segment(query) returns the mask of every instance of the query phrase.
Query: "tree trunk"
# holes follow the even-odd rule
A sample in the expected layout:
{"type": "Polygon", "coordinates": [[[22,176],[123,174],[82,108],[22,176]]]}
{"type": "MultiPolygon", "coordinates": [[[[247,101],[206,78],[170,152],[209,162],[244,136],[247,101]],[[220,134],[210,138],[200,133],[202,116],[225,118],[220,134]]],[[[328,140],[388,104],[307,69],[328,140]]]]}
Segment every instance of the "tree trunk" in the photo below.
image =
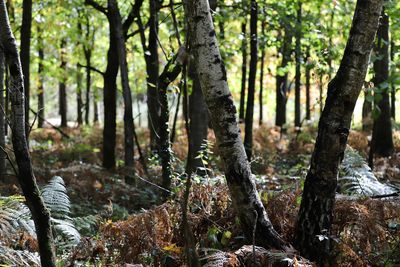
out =
{"type": "Polygon", "coordinates": [[[23,0],[23,9],[21,31],[21,43],[20,48],[21,64],[24,78],[24,82],[25,112],[25,133],[28,139],[28,134],[30,126],[29,119],[30,95],[30,52],[31,36],[32,14],[32,0],[23,0]]]}
{"type": "Polygon", "coordinates": [[[311,61],[310,52],[310,48],[308,45],[306,55],[306,74],[305,72],[306,80],[306,119],[309,120],[311,119],[311,100],[310,91],[311,83],[310,85],[311,75],[311,61]]]}
{"type": "Polygon", "coordinates": [[[286,122],[286,107],[288,92],[287,94],[288,88],[287,82],[288,78],[288,74],[286,70],[287,66],[291,59],[292,41],[293,35],[291,25],[284,21],[285,33],[284,38],[282,46],[282,61],[280,67],[283,70],[285,70],[284,74],[277,73],[276,84],[276,118],[275,122],[276,126],[283,127],[286,122]]]}
{"type": "Polygon", "coordinates": [[[255,88],[257,71],[258,55],[258,39],[257,30],[258,12],[258,8],[256,0],[252,0],[250,8],[251,9],[250,30],[250,34],[251,38],[250,43],[250,65],[249,74],[248,93],[246,110],[245,121],[245,132],[244,145],[248,159],[250,162],[252,157],[253,131],[254,100],[255,94],[255,88]]]}
{"type": "MultiPolygon", "coordinates": [[[[261,58],[260,77],[260,82],[259,101],[259,125],[262,125],[263,123],[263,95],[264,81],[265,57],[265,42],[263,42],[261,46],[261,58]]],[[[262,21],[262,28],[261,30],[263,39],[265,36],[265,32],[266,20],[262,21]]]]}
{"type": "MultiPolygon", "coordinates": [[[[87,68],[86,69],[86,83],[85,110],[85,124],[87,125],[89,124],[90,108],[90,104],[91,84],[91,65],[92,49],[92,45],[88,46],[84,45],[84,54],[87,68]]],[[[92,44],[94,43],[94,33],[93,35],[93,39],[90,38],[90,24],[89,19],[87,16],[86,25],[86,32],[85,34],[86,42],[88,42],[92,41],[91,45],[92,44]]]]}
{"type": "Polygon", "coordinates": [[[125,166],[130,167],[134,167],[134,137],[133,133],[134,129],[133,122],[132,99],[131,91],[129,83],[128,72],[128,67],[126,57],[126,49],[124,35],[123,37],[122,21],[119,9],[116,0],[108,0],[108,12],[110,19],[110,27],[113,27],[116,34],[116,38],[118,55],[118,59],[120,68],[121,76],[121,83],[123,92],[124,106],[124,130],[125,166]]]}
{"type": "Polygon", "coordinates": [[[43,40],[41,34],[42,29],[38,26],[37,30],[38,36],[38,90],[37,94],[38,98],[38,128],[43,128],[45,116],[45,112],[44,107],[45,109],[44,100],[44,85],[43,78],[44,72],[43,74],[44,65],[43,67],[44,57],[44,51],[43,40]]]}
{"type": "Polygon", "coordinates": [[[99,119],[99,115],[97,99],[97,92],[93,92],[93,98],[92,96],[93,102],[93,122],[94,124],[98,123],[99,119]]]}
{"type": "Polygon", "coordinates": [[[189,30],[191,38],[191,47],[195,60],[195,64],[199,77],[201,86],[210,114],[217,141],[217,147],[224,163],[226,179],[232,196],[232,200],[246,237],[250,242],[255,236],[255,243],[267,247],[284,248],[286,243],[273,228],[256,190],[255,184],[245,152],[236,115],[236,108],[231,94],[228,87],[226,72],[218,46],[209,6],[207,0],[188,0],[185,4],[185,14],[188,20],[189,30]]]}
{"type": "Polygon", "coordinates": [[[149,30],[148,45],[145,51],[144,51],[146,63],[147,79],[147,96],[148,116],[150,135],[150,144],[151,150],[155,151],[158,150],[158,144],[160,143],[159,136],[159,119],[160,109],[158,97],[158,88],[159,68],[158,45],[158,9],[156,0],[150,0],[150,9],[149,30]]]}
{"type": "Polygon", "coordinates": [[[189,142],[189,146],[188,161],[186,169],[187,173],[192,173],[205,174],[204,170],[200,169],[205,167],[203,163],[202,159],[198,158],[199,153],[202,151],[202,146],[207,139],[208,127],[209,122],[208,113],[207,107],[204,99],[199,79],[194,65],[192,63],[189,68],[190,70],[190,76],[193,82],[192,92],[189,98],[189,118],[190,116],[189,125],[189,131],[190,135],[189,142]]]}
{"type": "Polygon", "coordinates": [[[377,42],[375,48],[377,56],[382,58],[376,60],[374,63],[374,71],[375,75],[373,80],[375,88],[375,101],[374,105],[378,107],[380,112],[374,120],[373,130],[371,144],[372,153],[387,157],[393,153],[394,149],[392,129],[390,105],[389,86],[389,18],[383,9],[381,17],[380,24],[377,34],[377,42]],[[376,95],[380,96],[381,99],[377,99],[376,95]]]}
{"type": "Polygon", "coordinates": [[[67,127],[67,95],[66,91],[67,73],[67,64],[65,56],[66,56],[66,40],[64,37],[61,41],[60,52],[60,57],[61,63],[60,68],[62,72],[59,84],[59,113],[61,117],[61,127],[67,127]]]}
{"type": "MultiPolygon", "coordinates": [[[[0,147],[5,149],[5,126],[6,128],[5,119],[5,111],[3,107],[4,107],[5,101],[4,94],[5,96],[4,86],[5,62],[4,53],[2,48],[0,48],[0,105],[2,108],[2,110],[0,110],[0,147]]],[[[6,169],[6,155],[1,148],[0,152],[0,183],[4,182],[5,181],[6,169]]]]}
{"type": "MultiPolygon", "coordinates": [[[[185,55],[181,47],[180,52],[172,59],[168,62],[163,71],[159,77],[158,86],[158,97],[161,111],[159,119],[159,137],[160,141],[159,148],[159,152],[161,160],[162,168],[162,185],[164,189],[170,190],[171,186],[172,172],[172,160],[170,140],[169,121],[169,109],[167,91],[169,84],[175,80],[181,72],[184,59],[185,55]]],[[[166,197],[170,194],[164,191],[164,197],[166,197]]]]}
{"type": "Polygon", "coordinates": [[[244,121],[245,115],[245,101],[246,93],[247,73],[247,65],[248,61],[247,56],[247,29],[246,31],[247,25],[247,14],[245,14],[244,19],[245,20],[242,24],[241,27],[242,33],[242,49],[241,47],[242,55],[242,70],[241,91],[240,99],[239,114],[239,120],[240,122],[244,121]]]}
{"type": "Polygon", "coordinates": [[[82,111],[83,107],[82,94],[82,77],[81,68],[80,68],[77,63],[76,69],[77,73],[76,72],[77,92],[77,122],[79,126],[83,124],[83,115],[82,111]]]}
{"type": "Polygon", "coordinates": [[[8,67],[10,71],[10,95],[12,111],[11,115],[12,139],[14,153],[18,168],[18,179],[25,197],[28,206],[31,212],[35,226],[38,240],[41,263],[42,266],[51,267],[56,266],[56,261],[50,221],[50,213],[46,208],[40,194],[33,171],[25,133],[25,116],[24,82],[21,65],[17,49],[17,45],[9,24],[8,16],[4,0],[0,1],[0,33],[1,45],[4,49],[8,67]]]}
{"type": "Polygon", "coordinates": [[[303,256],[316,261],[320,267],[329,258],[330,244],[330,234],[339,166],[343,158],[355,105],[363,84],[367,71],[370,54],[377,29],[381,9],[383,4],[383,0],[358,0],[348,41],[338,72],[328,86],[328,93],[324,110],[320,119],[317,139],[311,161],[311,165],[306,178],[296,229],[295,244],[303,256]]]}
{"type": "Polygon", "coordinates": [[[371,98],[373,97],[371,91],[368,89],[364,91],[364,100],[362,110],[362,129],[363,131],[370,132],[372,129],[373,122],[372,115],[372,105],[371,98]]]}
{"type": "MultiPolygon", "coordinates": [[[[394,121],[395,121],[396,117],[396,86],[394,81],[392,81],[391,86],[391,115],[394,121]]],[[[395,56],[395,43],[392,39],[391,41],[390,46],[390,52],[391,62],[394,62],[395,56]]],[[[395,75],[395,68],[394,67],[391,71],[392,73],[391,77],[395,75]]]]}
{"type": "Polygon", "coordinates": [[[302,4],[300,0],[298,2],[297,14],[296,31],[296,36],[295,55],[296,63],[295,84],[295,127],[301,127],[301,49],[302,27],[302,4]]]}

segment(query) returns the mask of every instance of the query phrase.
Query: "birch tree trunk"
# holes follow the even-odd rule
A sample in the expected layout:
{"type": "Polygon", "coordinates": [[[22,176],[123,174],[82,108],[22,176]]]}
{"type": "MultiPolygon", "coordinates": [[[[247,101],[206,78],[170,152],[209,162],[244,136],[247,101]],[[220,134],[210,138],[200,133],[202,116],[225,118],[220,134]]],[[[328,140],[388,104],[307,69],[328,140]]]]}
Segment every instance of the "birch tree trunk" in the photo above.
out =
{"type": "Polygon", "coordinates": [[[295,243],[302,255],[312,260],[316,260],[321,267],[329,256],[330,246],[330,233],[332,221],[332,213],[334,205],[339,165],[343,157],[349,133],[354,108],[362,87],[367,71],[369,59],[375,35],[377,31],[379,18],[384,0],[358,0],[348,41],[339,69],[335,77],[329,84],[327,97],[324,110],[320,119],[318,134],[313,155],[311,161],[311,166],[306,178],[296,229],[295,243]]]}
{"type": "Polygon", "coordinates": [[[55,266],[55,255],[50,220],[50,213],[46,208],[40,194],[33,171],[25,133],[25,114],[24,83],[21,65],[17,47],[16,41],[10,27],[5,1],[3,0],[0,3],[0,36],[1,44],[4,49],[5,56],[10,73],[10,85],[9,87],[12,111],[11,116],[12,142],[18,169],[18,179],[20,184],[28,206],[32,214],[33,222],[34,220],[38,240],[41,263],[42,266],[51,267],[55,266]]]}
{"type": "MultiPolygon", "coordinates": [[[[5,107],[4,88],[5,88],[4,84],[4,80],[5,76],[4,77],[5,69],[5,62],[4,53],[2,48],[0,48],[0,106],[3,107],[0,111],[0,147],[3,148],[5,147],[5,112],[4,105],[5,107]]],[[[6,168],[6,155],[1,149],[0,154],[0,183],[4,182],[5,180],[6,168]]]]}
{"type": "Polygon", "coordinates": [[[245,236],[249,241],[253,241],[253,231],[255,227],[254,240],[256,244],[267,247],[273,247],[281,249],[286,247],[286,243],[273,228],[256,190],[255,184],[245,152],[236,115],[236,108],[231,94],[228,87],[225,67],[222,61],[211,16],[208,0],[186,0],[185,5],[185,14],[188,20],[191,51],[195,59],[195,63],[204,97],[209,110],[211,119],[216,136],[219,153],[223,159],[227,183],[229,187],[233,203],[241,223],[245,236]]]}

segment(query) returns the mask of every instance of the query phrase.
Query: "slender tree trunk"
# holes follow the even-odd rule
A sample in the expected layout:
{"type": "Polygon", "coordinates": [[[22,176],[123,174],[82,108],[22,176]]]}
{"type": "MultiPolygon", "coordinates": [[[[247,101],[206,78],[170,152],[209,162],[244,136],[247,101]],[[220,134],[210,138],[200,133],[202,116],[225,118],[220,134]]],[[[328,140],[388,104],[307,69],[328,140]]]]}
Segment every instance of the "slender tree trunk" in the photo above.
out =
{"type": "Polygon", "coordinates": [[[372,104],[371,99],[373,96],[372,97],[372,92],[369,90],[365,90],[364,93],[364,100],[362,110],[362,130],[368,132],[370,132],[372,129],[373,122],[372,115],[372,104]]]}
{"type": "Polygon", "coordinates": [[[93,92],[93,98],[92,96],[93,102],[93,123],[95,124],[99,122],[99,115],[97,99],[97,93],[95,92],[93,92]]]}
{"type": "Polygon", "coordinates": [[[310,48],[308,45],[307,49],[306,56],[307,63],[306,61],[306,74],[305,72],[306,80],[306,119],[309,120],[311,119],[311,100],[310,91],[311,83],[310,85],[311,75],[311,63],[310,52],[310,48]]]}
{"type": "Polygon", "coordinates": [[[30,52],[31,36],[32,14],[32,0],[23,0],[23,9],[21,31],[21,50],[20,52],[22,69],[24,78],[24,87],[25,93],[24,91],[25,101],[25,132],[27,139],[29,134],[28,134],[30,126],[29,119],[30,95],[30,52]]]}
{"type": "MultiPolygon", "coordinates": [[[[396,86],[394,81],[392,81],[391,86],[391,115],[394,121],[396,120],[396,86]]],[[[390,52],[391,62],[394,62],[395,56],[395,44],[393,40],[391,40],[390,47],[390,52]]],[[[393,67],[393,70],[391,70],[393,76],[395,71],[393,67]]]]}
{"type": "Polygon", "coordinates": [[[254,100],[257,69],[258,57],[258,39],[257,30],[258,12],[258,8],[256,0],[251,0],[251,10],[250,33],[251,39],[250,43],[251,49],[250,47],[251,53],[249,75],[248,92],[247,105],[246,109],[245,124],[245,132],[244,145],[249,162],[252,158],[253,130],[254,100]]]}
{"type": "Polygon", "coordinates": [[[124,107],[124,130],[125,166],[130,167],[134,167],[134,137],[133,133],[134,129],[133,122],[132,99],[131,91],[129,83],[128,72],[128,67],[126,57],[126,49],[124,35],[123,37],[122,21],[118,6],[116,0],[108,0],[108,10],[110,18],[110,27],[113,27],[116,34],[116,38],[119,63],[121,75],[121,83],[123,91],[124,107]]]}
{"type": "Polygon", "coordinates": [[[239,120],[240,122],[244,121],[245,115],[245,101],[246,93],[247,73],[247,66],[248,62],[247,55],[247,29],[246,31],[247,25],[247,15],[246,13],[244,20],[246,20],[242,23],[241,27],[242,33],[242,49],[241,47],[242,55],[242,70],[241,91],[240,99],[239,114],[239,120]]]}
{"type": "Polygon", "coordinates": [[[67,94],[66,89],[67,75],[67,71],[66,52],[66,40],[64,37],[61,41],[60,52],[60,57],[61,63],[60,68],[62,71],[62,77],[60,78],[59,87],[59,113],[61,117],[61,127],[67,127],[67,94]]]}
{"type": "MultiPolygon", "coordinates": [[[[5,95],[4,91],[5,85],[4,87],[5,62],[4,53],[2,48],[0,48],[0,104],[1,108],[0,113],[0,147],[5,149],[5,126],[6,128],[5,119],[5,112],[4,108],[5,100],[4,95],[5,95]]],[[[1,148],[0,152],[0,183],[4,182],[5,181],[6,169],[6,155],[1,148]]]]}
{"type": "Polygon", "coordinates": [[[12,139],[14,153],[18,168],[18,179],[34,221],[38,240],[41,263],[42,266],[51,267],[56,266],[55,254],[50,221],[50,213],[46,208],[40,194],[33,171],[25,131],[25,117],[24,80],[16,42],[10,27],[5,2],[2,0],[0,3],[0,35],[1,45],[4,49],[8,67],[10,71],[10,95],[12,111],[11,115],[12,139]]]}
{"type": "MultiPolygon", "coordinates": [[[[159,152],[161,160],[162,168],[162,185],[164,189],[170,190],[171,186],[172,172],[172,160],[170,139],[169,122],[169,111],[168,98],[167,93],[168,85],[176,79],[181,72],[184,59],[185,55],[181,48],[181,51],[176,56],[168,62],[163,71],[159,77],[158,86],[158,97],[161,111],[159,119],[159,137],[160,141],[159,148],[159,152]]],[[[164,197],[166,197],[170,194],[164,191],[164,197]]]]}
{"type": "Polygon", "coordinates": [[[301,127],[301,49],[302,27],[302,5],[301,0],[299,0],[298,3],[297,13],[296,34],[296,40],[295,53],[296,63],[295,86],[295,127],[301,127]]]}
{"type": "Polygon", "coordinates": [[[86,67],[86,85],[85,108],[85,124],[87,125],[89,124],[90,110],[90,104],[91,84],[91,69],[90,71],[91,63],[91,52],[90,50],[86,50],[84,51],[87,69],[86,67]]]}
{"type": "Polygon", "coordinates": [[[159,138],[159,119],[160,109],[158,97],[158,84],[159,68],[158,45],[158,9],[156,0],[150,0],[150,8],[149,31],[148,43],[147,50],[144,51],[145,55],[146,62],[147,78],[147,94],[148,116],[150,135],[150,146],[152,151],[158,150],[159,138]]]}
{"type": "MultiPolygon", "coordinates": [[[[260,78],[260,82],[259,101],[259,125],[262,125],[263,123],[263,97],[264,79],[265,59],[265,44],[263,41],[261,48],[261,59],[260,78]]],[[[262,30],[261,28],[262,37],[266,36],[265,35],[265,31],[266,21],[263,21],[262,24],[262,30]]]]}
{"type": "Polygon", "coordinates": [[[328,260],[331,246],[330,235],[338,172],[340,163],[343,158],[355,105],[363,84],[367,71],[370,54],[377,29],[383,0],[358,0],[348,41],[338,72],[328,86],[328,93],[324,110],[320,119],[317,139],[311,161],[311,165],[305,181],[303,194],[296,227],[295,244],[303,256],[316,261],[320,267],[328,260]]]}
{"type": "Polygon", "coordinates": [[[246,238],[250,241],[255,237],[255,243],[262,246],[281,249],[285,248],[286,243],[273,228],[257,192],[254,181],[246,155],[241,137],[236,115],[236,108],[231,94],[228,87],[226,72],[218,46],[209,6],[207,0],[189,0],[185,2],[185,14],[188,20],[189,32],[192,39],[190,46],[192,50],[201,86],[210,114],[217,141],[217,147],[224,163],[225,173],[234,206],[241,223],[246,238]]]}
{"type": "Polygon", "coordinates": [[[38,36],[38,90],[37,94],[38,98],[38,128],[43,128],[45,116],[45,112],[44,107],[45,109],[44,98],[44,83],[43,78],[44,72],[43,74],[44,65],[43,67],[44,57],[44,51],[43,40],[41,35],[41,31],[42,29],[38,26],[37,30],[38,36]]]}
{"type": "MultiPolygon", "coordinates": [[[[177,96],[177,101],[175,113],[173,120],[173,124],[172,129],[170,140],[171,144],[173,144],[175,140],[176,134],[176,128],[178,120],[180,108],[180,105],[182,93],[182,83],[181,81],[180,87],[180,91],[177,96]]],[[[140,114],[140,111],[139,112],[140,114]]]]}
{"type": "Polygon", "coordinates": [[[189,98],[189,116],[190,118],[189,123],[190,131],[188,160],[186,169],[187,173],[192,173],[205,174],[205,172],[200,168],[204,168],[202,159],[198,158],[198,156],[202,149],[202,146],[207,139],[208,127],[209,122],[208,113],[207,107],[205,103],[199,79],[194,65],[192,63],[189,68],[190,70],[190,76],[193,82],[192,92],[189,98]]]}
{"type": "Polygon", "coordinates": [[[374,119],[371,147],[373,154],[376,154],[387,157],[393,153],[394,149],[392,127],[391,118],[389,89],[389,18],[384,9],[381,16],[380,25],[377,34],[377,42],[375,48],[377,56],[381,57],[374,62],[374,69],[375,75],[373,80],[375,88],[375,94],[380,96],[381,100],[377,102],[377,98],[375,95],[375,104],[380,110],[378,117],[374,119]]]}
{"type": "MultiPolygon", "coordinates": [[[[288,84],[287,86],[288,74],[286,70],[284,74],[277,73],[276,84],[276,118],[275,122],[276,126],[283,127],[286,122],[286,106],[288,93],[287,92],[288,88],[288,84]]],[[[286,69],[288,64],[291,60],[292,42],[293,35],[292,32],[292,28],[289,23],[285,23],[285,33],[283,42],[282,47],[282,61],[280,67],[282,69],[286,69]]]]}
{"type": "Polygon", "coordinates": [[[83,114],[82,109],[83,109],[82,90],[82,77],[81,68],[80,68],[77,63],[76,69],[77,69],[76,77],[77,87],[77,122],[79,126],[83,124],[83,114]]]}

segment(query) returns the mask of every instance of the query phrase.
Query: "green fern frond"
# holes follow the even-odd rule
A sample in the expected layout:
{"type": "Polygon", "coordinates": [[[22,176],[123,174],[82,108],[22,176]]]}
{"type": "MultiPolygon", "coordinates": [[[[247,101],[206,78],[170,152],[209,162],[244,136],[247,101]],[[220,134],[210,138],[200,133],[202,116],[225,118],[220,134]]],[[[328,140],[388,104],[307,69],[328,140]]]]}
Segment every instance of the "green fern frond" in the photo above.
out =
{"type": "Polygon", "coordinates": [[[353,195],[355,194],[358,195],[370,196],[377,195],[384,195],[393,193],[397,191],[393,186],[386,184],[380,182],[376,177],[364,159],[359,153],[359,152],[349,146],[346,149],[343,161],[341,167],[340,174],[338,180],[340,191],[342,193],[353,195]]]}
{"type": "Polygon", "coordinates": [[[24,250],[15,250],[0,244],[0,265],[11,266],[30,266],[34,267],[36,266],[40,266],[40,260],[39,255],[40,254],[31,252],[24,250]]]}

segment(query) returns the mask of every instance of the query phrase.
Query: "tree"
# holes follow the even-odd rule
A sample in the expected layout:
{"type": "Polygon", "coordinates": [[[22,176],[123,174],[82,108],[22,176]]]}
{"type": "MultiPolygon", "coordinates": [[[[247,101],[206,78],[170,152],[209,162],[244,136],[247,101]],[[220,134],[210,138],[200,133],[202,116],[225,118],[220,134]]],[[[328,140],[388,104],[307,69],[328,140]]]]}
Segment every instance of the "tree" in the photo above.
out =
{"type": "Polygon", "coordinates": [[[350,34],[338,72],[328,86],[328,94],[323,112],[319,122],[318,135],[311,161],[311,165],[306,178],[296,228],[295,244],[303,256],[316,261],[321,267],[328,258],[330,247],[330,233],[332,221],[332,214],[335,201],[335,197],[339,164],[343,158],[355,105],[363,84],[367,71],[369,59],[374,39],[378,26],[379,18],[384,0],[358,0],[356,7],[350,34]]]}
{"type": "Polygon", "coordinates": [[[121,75],[121,82],[123,91],[124,105],[124,128],[125,166],[130,167],[134,167],[134,137],[133,133],[134,129],[133,121],[132,100],[131,91],[129,83],[128,72],[128,67],[126,57],[126,48],[124,35],[122,21],[117,2],[116,0],[109,0],[108,9],[108,13],[110,17],[110,27],[115,27],[116,38],[117,44],[118,58],[121,75]]]}
{"type": "Polygon", "coordinates": [[[286,106],[288,94],[287,89],[288,91],[288,73],[287,66],[291,59],[292,49],[292,41],[293,37],[292,28],[289,21],[285,20],[281,22],[284,24],[284,34],[283,41],[281,47],[282,60],[280,65],[277,70],[276,83],[276,115],[275,124],[280,127],[283,127],[286,122],[286,106]]]}
{"type": "MultiPolygon", "coordinates": [[[[247,16],[246,9],[244,6],[244,11],[245,13],[244,18],[244,22],[242,22],[241,26],[242,44],[241,48],[242,56],[242,68],[241,89],[240,100],[239,113],[239,117],[240,121],[244,121],[245,115],[245,101],[246,93],[247,71],[248,58],[247,45],[247,16]]],[[[244,4],[247,1],[243,1],[244,4]]]]}
{"type": "MultiPolygon", "coordinates": [[[[373,64],[375,76],[373,80],[375,93],[375,108],[378,109],[378,114],[374,119],[371,146],[371,157],[375,154],[388,157],[393,153],[394,149],[392,129],[389,90],[389,22],[389,18],[384,9],[382,12],[380,23],[377,34],[377,40],[375,48],[377,58],[373,64]]],[[[372,158],[370,158],[370,162],[372,162],[372,158]]]]}
{"type": "Polygon", "coordinates": [[[301,127],[301,65],[302,61],[301,54],[301,50],[302,28],[302,4],[301,0],[298,0],[297,14],[296,27],[296,34],[295,53],[296,63],[295,86],[295,127],[301,127]]]}
{"type": "MultiPolygon", "coordinates": [[[[261,57],[260,62],[261,60],[260,73],[260,78],[259,103],[259,125],[262,125],[263,123],[263,96],[264,84],[265,56],[265,42],[263,39],[263,41],[261,44],[261,57]]],[[[262,38],[265,38],[265,34],[266,22],[264,19],[262,22],[261,32],[262,38]]]]}
{"type": "Polygon", "coordinates": [[[43,38],[41,34],[41,30],[42,30],[40,26],[38,26],[37,29],[37,34],[38,34],[37,38],[38,60],[38,86],[37,90],[38,104],[38,128],[42,128],[44,123],[45,114],[44,95],[44,85],[43,78],[44,72],[43,74],[44,67],[43,63],[44,61],[44,51],[43,38]]]}
{"type": "Polygon", "coordinates": [[[18,179],[20,184],[35,225],[37,236],[41,261],[41,266],[51,267],[56,266],[54,246],[53,242],[50,219],[50,213],[46,208],[40,195],[33,170],[27,142],[27,137],[25,134],[25,116],[24,81],[19,54],[18,54],[16,41],[10,27],[5,1],[0,1],[0,39],[6,59],[7,64],[10,74],[10,81],[9,85],[10,97],[12,104],[11,122],[13,148],[18,169],[18,179]]]}
{"type": "Polygon", "coordinates": [[[59,113],[61,117],[61,127],[67,127],[67,94],[66,89],[67,89],[66,85],[67,79],[67,71],[66,50],[66,38],[62,38],[60,48],[60,59],[61,63],[60,66],[61,72],[62,70],[61,77],[59,83],[59,113]]]}
{"type": "Polygon", "coordinates": [[[32,0],[23,0],[23,10],[21,30],[21,50],[20,52],[22,69],[24,78],[24,82],[25,98],[26,98],[25,105],[26,105],[25,110],[25,131],[28,138],[28,134],[30,126],[29,119],[30,97],[30,54],[31,36],[32,14],[32,0]]]}
{"type": "Polygon", "coordinates": [[[253,132],[253,126],[254,104],[255,90],[257,70],[258,56],[258,36],[257,32],[258,12],[258,6],[256,0],[252,0],[250,8],[251,9],[250,28],[250,55],[250,66],[249,73],[248,94],[246,111],[245,122],[245,133],[244,144],[247,156],[250,162],[252,156],[253,132]]]}
{"type": "Polygon", "coordinates": [[[191,52],[194,56],[196,69],[198,73],[203,94],[210,113],[211,120],[217,141],[217,147],[224,164],[225,175],[235,209],[240,220],[242,228],[247,239],[252,241],[254,235],[256,244],[263,246],[283,249],[287,244],[273,228],[260,199],[257,193],[254,181],[246,155],[241,137],[236,114],[236,108],[228,87],[225,67],[222,61],[210,12],[208,0],[189,0],[184,3],[185,13],[188,21],[191,52]]]}
{"type": "Polygon", "coordinates": [[[111,27],[111,17],[107,9],[101,6],[93,0],[86,0],[85,3],[90,5],[102,13],[106,16],[110,26],[109,29],[109,48],[107,54],[107,64],[106,71],[102,74],[104,81],[103,93],[104,113],[103,145],[103,167],[110,169],[114,168],[116,163],[115,155],[116,135],[116,100],[117,90],[116,81],[119,67],[118,54],[118,47],[116,38],[115,27],[111,27]]]}
{"type": "Polygon", "coordinates": [[[4,92],[5,65],[5,61],[3,49],[0,46],[0,106],[2,107],[0,111],[0,165],[0,182],[3,182],[5,180],[6,168],[6,155],[4,151],[1,149],[5,148],[5,126],[6,128],[5,119],[5,112],[4,107],[5,105],[4,92]]]}

